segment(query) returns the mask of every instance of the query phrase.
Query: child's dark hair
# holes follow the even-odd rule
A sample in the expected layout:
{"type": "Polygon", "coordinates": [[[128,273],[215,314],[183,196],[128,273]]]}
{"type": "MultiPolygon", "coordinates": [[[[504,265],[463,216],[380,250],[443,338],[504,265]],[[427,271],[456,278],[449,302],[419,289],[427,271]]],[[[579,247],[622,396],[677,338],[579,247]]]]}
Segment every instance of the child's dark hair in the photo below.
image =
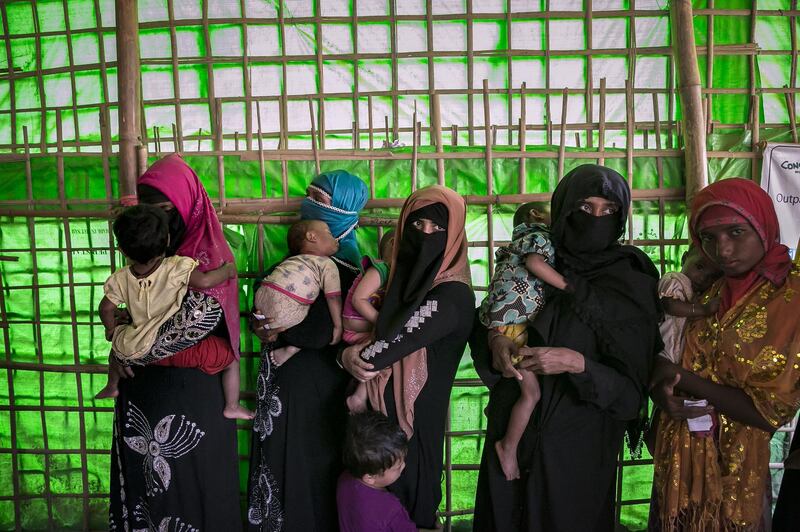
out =
{"type": "Polygon", "coordinates": [[[303,245],[306,239],[306,234],[312,227],[314,220],[301,220],[296,222],[290,226],[287,236],[287,243],[290,255],[299,255],[302,251],[303,245]]]}
{"type": "Polygon", "coordinates": [[[346,431],[343,454],[343,460],[345,467],[350,474],[356,478],[360,478],[366,475],[377,475],[390,468],[400,459],[404,457],[407,451],[407,439],[403,430],[380,412],[369,411],[350,416],[346,431]]]}
{"type": "Polygon", "coordinates": [[[550,203],[545,201],[536,201],[523,204],[515,211],[513,222],[514,227],[524,223],[544,223],[549,222],[550,203]]]}
{"type": "Polygon", "coordinates": [[[116,219],[113,224],[113,232],[124,255],[139,264],[144,264],[155,258],[165,254],[169,241],[169,220],[163,209],[145,204],[140,204],[124,210],[116,219]]]}

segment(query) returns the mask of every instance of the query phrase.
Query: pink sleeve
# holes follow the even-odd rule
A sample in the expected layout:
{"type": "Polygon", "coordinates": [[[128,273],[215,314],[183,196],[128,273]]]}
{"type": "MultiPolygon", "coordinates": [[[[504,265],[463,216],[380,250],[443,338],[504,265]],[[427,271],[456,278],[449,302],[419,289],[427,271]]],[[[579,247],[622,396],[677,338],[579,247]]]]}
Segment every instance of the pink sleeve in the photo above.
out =
{"type": "Polygon", "coordinates": [[[685,279],[674,272],[671,272],[664,275],[659,281],[657,286],[658,296],[661,298],[665,297],[682,301],[689,301],[692,297],[690,293],[691,289],[691,285],[685,279]]]}

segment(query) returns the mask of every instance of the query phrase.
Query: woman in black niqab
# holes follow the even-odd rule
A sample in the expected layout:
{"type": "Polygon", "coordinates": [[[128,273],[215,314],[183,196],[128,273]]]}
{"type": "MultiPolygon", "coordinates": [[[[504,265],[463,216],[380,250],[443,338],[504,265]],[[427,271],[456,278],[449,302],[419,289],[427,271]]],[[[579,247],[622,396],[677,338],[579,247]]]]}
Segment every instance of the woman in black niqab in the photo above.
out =
{"type": "MultiPolygon", "coordinates": [[[[614,494],[616,462],[627,428],[629,445],[637,451],[646,414],[646,384],[654,357],[661,345],[658,327],[660,312],[656,291],[658,273],[649,258],[634,246],[620,245],[628,214],[631,193],[626,182],[617,172],[597,165],[581,165],[562,178],[553,195],[551,236],[556,250],[556,268],[567,279],[568,291],[552,291],[528,334],[531,347],[519,350],[525,357],[518,367],[538,372],[543,394],[517,450],[522,478],[506,482],[494,449],[494,442],[503,437],[511,407],[519,395],[519,388],[510,378],[502,379],[492,388],[487,409],[488,427],[479,477],[474,530],[614,530],[614,494]]],[[[484,342],[473,343],[473,356],[492,356],[495,368],[509,375],[507,358],[512,349],[503,338],[490,333],[492,355],[484,342]]]]}

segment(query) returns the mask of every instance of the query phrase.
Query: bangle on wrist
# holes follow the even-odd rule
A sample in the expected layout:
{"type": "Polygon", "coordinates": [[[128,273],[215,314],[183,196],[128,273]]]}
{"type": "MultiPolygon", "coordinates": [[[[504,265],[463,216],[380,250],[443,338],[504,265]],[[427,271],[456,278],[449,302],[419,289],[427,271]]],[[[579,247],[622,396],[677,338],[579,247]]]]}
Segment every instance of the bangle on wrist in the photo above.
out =
{"type": "Polygon", "coordinates": [[[343,365],[343,350],[339,351],[338,350],[335,360],[339,368],[344,369],[345,369],[343,365]]]}

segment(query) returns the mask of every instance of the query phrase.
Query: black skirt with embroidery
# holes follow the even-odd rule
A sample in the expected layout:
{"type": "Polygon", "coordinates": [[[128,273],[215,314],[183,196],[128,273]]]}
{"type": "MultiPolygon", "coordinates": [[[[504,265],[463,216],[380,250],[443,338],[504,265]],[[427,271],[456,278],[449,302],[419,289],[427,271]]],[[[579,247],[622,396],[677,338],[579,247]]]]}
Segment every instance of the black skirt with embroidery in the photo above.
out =
{"type": "MultiPolygon", "coordinates": [[[[328,345],[332,336],[332,323],[325,300],[322,296],[309,307],[309,314],[302,323],[282,333],[277,343],[263,346],[257,386],[257,408],[252,441],[248,492],[247,527],[251,530],[274,532],[283,530],[309,532],[339,530],[336,506],[336,481],[342,470],[341,456],[347,413],[345,398],[350,375],[336,365],[337,346],[328,345]],[[272,365],[268,356],[271,349],[286,344],[302,347],[300,351],[278,368],[272,365]]],[[[342,293],[347,292],[357,273],[338,263],[342,293]]]]}
{"type": "MultiPolygon", "coordinates": [[[[135,377],[121,380],[116,402],[111,457],[111,481],[109,530],[221,530],[232,531],[241,530],[242,523],[239,501],[239,480],[235,422],[223,417],[224,400],[220,374],[208,375],[197,369],[137,365],[134,369],[135,377]]],[[[159,341],[163,344],[190,346],[208,334],[222,314],[215,317],[197,315],[193,323],[169,321],[170,326],[162,329],[159,341]],[[170,335],[168,342],[162,337],[170,335]]],[[[195,315],[198,301],[185,303],[179,315],[191,307],[190,315],[195,315]]],[[[213,301],[200,302],[200,308],[220,309],[213,301]]],[[[203,295],[201,299],[214,299],[203,295]]]]}

